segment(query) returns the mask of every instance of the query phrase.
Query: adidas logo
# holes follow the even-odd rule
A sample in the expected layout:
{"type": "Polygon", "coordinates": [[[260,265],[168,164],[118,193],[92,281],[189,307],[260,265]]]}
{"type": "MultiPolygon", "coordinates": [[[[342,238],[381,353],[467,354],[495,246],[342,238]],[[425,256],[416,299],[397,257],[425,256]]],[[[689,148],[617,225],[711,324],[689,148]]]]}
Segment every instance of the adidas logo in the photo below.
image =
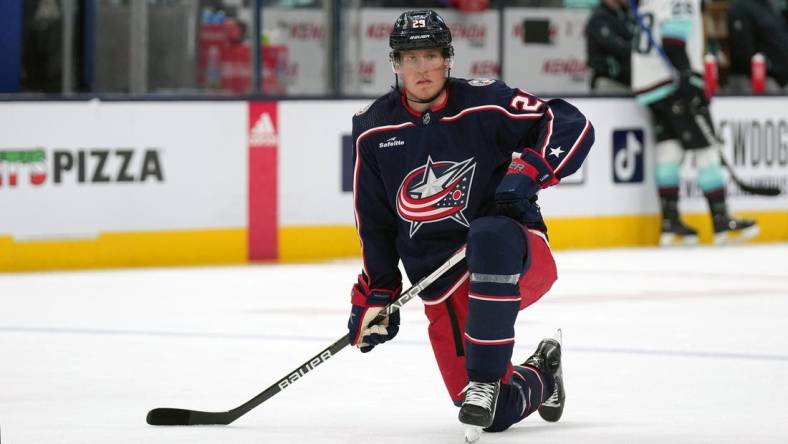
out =
{"type": "Polygon", "coordinates": [[[250,131],[249,136],[249,142],[250,146],[260,147],[263,146],[267,147],[276,146],[278,143],[278,136],[269,113],[264,112],[260,116],[250,131]]]}
{"type": "Polygon", "coordinates": [[[398,140],[396,136],[394,136],[383,142],[379,143],[379,148],[385,148],[402,146],[406,143],[402,140],[398,140]]]}

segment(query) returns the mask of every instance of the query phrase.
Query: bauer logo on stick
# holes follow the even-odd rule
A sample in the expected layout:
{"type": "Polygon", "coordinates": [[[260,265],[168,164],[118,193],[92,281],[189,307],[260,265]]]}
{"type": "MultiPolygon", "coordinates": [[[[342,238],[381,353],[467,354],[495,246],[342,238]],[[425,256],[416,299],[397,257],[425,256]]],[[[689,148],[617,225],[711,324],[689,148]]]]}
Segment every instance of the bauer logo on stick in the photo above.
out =
{"type": "Polygon", "coordinates": [[[285,389],[292,383],[304,376],[305,374],[332,357],[332,354],[330,350],[326,350],[321,354],[314,358],[305,365],[295,371],[288,376],[286,380],[281,381],[279,384],[279,389],[285,389]]]}

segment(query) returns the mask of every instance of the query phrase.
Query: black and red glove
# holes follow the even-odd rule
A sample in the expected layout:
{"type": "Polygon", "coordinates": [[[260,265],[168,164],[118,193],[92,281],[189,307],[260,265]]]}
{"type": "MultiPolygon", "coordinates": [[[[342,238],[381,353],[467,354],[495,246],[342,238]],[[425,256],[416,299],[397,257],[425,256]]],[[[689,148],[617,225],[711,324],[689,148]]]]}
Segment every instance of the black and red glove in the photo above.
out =
{"type": "Polygon", "coordinates": [[[376,346],[392,339],[397,335],[400,324],[399,310],[377,322],[371,323],[385,306],[399,298],[401,287],[394,290],[384,289],[370,289],[364,275],[359,275],[357,283],[353,285],[351,293],[351,301],[352,307],[350,316],[347,324],[351,345],[356,346],[364,353],[369,352],[376,346]]]}
{"type": "Polygon", "coordinates": [[[510,164],[506,174],[497,187],[495,193],[495,200],[498,214],[520,221],[524,221],[534,209],[535,196],[539,190],[559,182],[551,167],[542,156],[532,149],[525,149],[521,156],[514,158],[510,164]]]}

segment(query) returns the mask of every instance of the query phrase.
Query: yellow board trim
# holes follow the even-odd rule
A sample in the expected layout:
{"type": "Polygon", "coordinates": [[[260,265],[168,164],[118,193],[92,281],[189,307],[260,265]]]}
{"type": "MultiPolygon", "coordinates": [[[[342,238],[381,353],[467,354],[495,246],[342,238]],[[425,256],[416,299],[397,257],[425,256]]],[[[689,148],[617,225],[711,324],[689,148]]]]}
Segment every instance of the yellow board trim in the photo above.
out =
{"type": "MultiPolygon", "coordinates": [[[[577,218],[555,218],[545,219],[548,227],[551,246],[554,250],[566,249],[656,246],[659,242],[661,217],[657,214],[652,215],[608,216],[577,218]]],[[[759,236],[751,241],[760,243],[788,241],[788,211],[776,211],[774,212],[735,212],[736,217],[756,219],[761,230],[759,236]]],[[[699,231],[700,244],[711,244],[713,236],[712,223],[708,213],[693,213],[682,215],[683,222],[699,231]]]]}
{"type": "Polygon", "coordinates": [[[360,245],[355,226],[351,225],[322,225],[320,226],[290,226],[280,227],[278,231],[279,257],[279,262],[304,262],[334,258],[353,257],[360,257],[360,245]]]}
{"type": "MultiPolygon", "coordinates": [[[[660,216],[655,214],[644,215],[550,218],[546,220],[548,227],[551,246],[554,250],[652,246],[658,245],[660,233],[660,216]]],[[[343,257],[359,257],[360,249],[355,227],[350,225],[334,225],[330,226],[287,226],[279,228],[280,262],[303,262],[343,257]]],[[[781,242],[788,241],[788,211],[778,211],[762,212],[736,212],[736,216],[757,219],[762,234],[750,242],[781,242]]],[[[683,214],[684,222],[698,230],[701,244],[710,244],[712,240],[711,222],[708,213],[683,214]]]]}
{"type": "Polygon", "coordinates": [[[129,267],[222,264],[247,263],[247,230],[243,228],[233,229],[221,229],[143,232],[123,232],[101,233],[94,239],[40,240],[30,241],[19,241],[7,236],[0,236],[0,271],[33,271],[61,269],[106,268],[129,267]]]}
{"type": "MultiPolygon", "coordinates": [[[[247,232],[245,228],[231,229],[101,233],[95,239],[82,239],[19,241],[7,236],[0,236],[0,272],[14,272],[67,269],[240,264],[248,262],[247,232]]],[[[654,215],[615,216],[556,218],[547,219],[551,244],[554,250],[566,249],[653,246],[657,245],[659,236],[659,215],[654,215]]],[[[340,258],[360,257],[360,245],[353,225],[324,225],[319,226],[285,226],[278,229],[279,263],[307,262],[340,258]]],[[[754,242],[788,242],[788,211],[769,212],[737,212],[738,216],[756,218],[762,232],[754,242]]],[[[700,213],[684,215],[685,222],[699,230],[701,243],[710,244],[712,236],[709,215],[700,213]]]]}

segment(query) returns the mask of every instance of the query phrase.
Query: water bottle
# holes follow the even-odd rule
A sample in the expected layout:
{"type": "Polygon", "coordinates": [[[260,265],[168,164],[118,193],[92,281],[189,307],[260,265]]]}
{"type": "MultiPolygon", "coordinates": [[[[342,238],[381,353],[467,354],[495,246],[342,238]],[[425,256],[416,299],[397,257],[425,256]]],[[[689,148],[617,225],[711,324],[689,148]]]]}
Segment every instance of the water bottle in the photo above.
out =
{"type": "Polygon", "coordinates": [[[208,49],[207,53],[206,74],[206,85],[210,88],[218,88],[221,84],[221,67],[220,52],[218,47],[212,44],[208,49]]]}
{"type": "Polygon", "coordinates": [[[704,92],[709,101],[715,93],[718,87],[718,67],[716,57],[712,54],[709,53],[704,56],[704,92]]]}
{"type": "Polygon", "coordinates": [[[766,81],[766,65],[764,55],[757,53],[752,56],[751,63],[751,78],[752,92],[756,94],[761,94],[765,91],[766,81]]]}

